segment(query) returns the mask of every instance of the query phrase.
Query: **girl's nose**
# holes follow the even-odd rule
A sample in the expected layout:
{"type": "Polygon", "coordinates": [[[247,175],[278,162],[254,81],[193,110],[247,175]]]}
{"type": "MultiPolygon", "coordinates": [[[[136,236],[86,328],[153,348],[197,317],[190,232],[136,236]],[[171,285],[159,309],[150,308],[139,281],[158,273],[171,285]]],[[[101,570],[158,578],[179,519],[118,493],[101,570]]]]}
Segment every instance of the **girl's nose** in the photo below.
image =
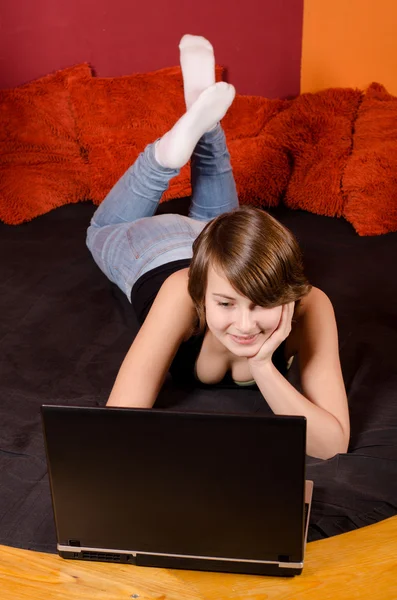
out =
{"type": "Polygon", "coordinates": [[[247,309],[239,311],[236,320],[236,327],[242,335],[246,335],[252,333],[255,329],[253,316],[251,311],[247,309]]]}

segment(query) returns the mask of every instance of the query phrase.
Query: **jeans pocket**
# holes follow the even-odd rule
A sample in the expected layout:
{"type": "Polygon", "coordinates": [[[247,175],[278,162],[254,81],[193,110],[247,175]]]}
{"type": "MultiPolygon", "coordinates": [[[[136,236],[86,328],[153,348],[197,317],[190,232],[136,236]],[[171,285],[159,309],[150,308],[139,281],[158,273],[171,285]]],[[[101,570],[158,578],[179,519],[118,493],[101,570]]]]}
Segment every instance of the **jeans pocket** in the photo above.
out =
{"type": "Polygon", "coordinates": [[[193,220],[180,215],[170,214],[164,214],[141,219],[131,224],[127,231],[127,236],[128,242],[132,256],[136,259],[146,258],[144,260],[151,260],[158,255],[172,250],[181,246],[191,244],[197,236],[200,230],[201,224],[197,222],[198,226],[193,226],[188,222],[193,220]]]}

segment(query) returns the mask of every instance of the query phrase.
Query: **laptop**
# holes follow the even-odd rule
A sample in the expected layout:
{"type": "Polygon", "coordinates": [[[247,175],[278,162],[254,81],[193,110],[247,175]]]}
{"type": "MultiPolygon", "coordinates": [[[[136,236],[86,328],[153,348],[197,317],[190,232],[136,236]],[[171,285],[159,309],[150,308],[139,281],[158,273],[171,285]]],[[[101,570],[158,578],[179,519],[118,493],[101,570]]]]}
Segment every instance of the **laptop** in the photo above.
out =
{"type": "Polygon", "coordinates": [[[141,566],[206,570],[261,575],[292,576],[302,573],[313,483],[305,481],[306,418],[302,417],[183,412],[152,409],[82,407],[43,405],[42,415],[59,555],[67,559],[128,563],[141,566]]]}

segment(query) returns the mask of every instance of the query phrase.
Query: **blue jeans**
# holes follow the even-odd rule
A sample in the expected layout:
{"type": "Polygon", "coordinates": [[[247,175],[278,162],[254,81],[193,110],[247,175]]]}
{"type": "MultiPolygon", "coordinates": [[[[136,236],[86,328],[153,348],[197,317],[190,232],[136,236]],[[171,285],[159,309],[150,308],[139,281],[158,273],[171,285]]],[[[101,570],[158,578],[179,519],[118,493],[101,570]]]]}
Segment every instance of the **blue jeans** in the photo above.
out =
{"type": "Polygon", "coordinates": [[[205,133],[196,146],[191,160],[192,197],[188,217],[176,214],[154,215],[163,193],[168,187],[170,181],[180,170],[164,168],[155,160],[154,143],[149,145],[115,185],[93,215],[87,234],[87,245],[100,269],[130,298],[132,287],[141,275],[154,268],[173,261],[192,257],[192,244],[207,222],[220,214],[238,208],[238,198],[223,129],[218,125],[215,129],[205,133]]]}

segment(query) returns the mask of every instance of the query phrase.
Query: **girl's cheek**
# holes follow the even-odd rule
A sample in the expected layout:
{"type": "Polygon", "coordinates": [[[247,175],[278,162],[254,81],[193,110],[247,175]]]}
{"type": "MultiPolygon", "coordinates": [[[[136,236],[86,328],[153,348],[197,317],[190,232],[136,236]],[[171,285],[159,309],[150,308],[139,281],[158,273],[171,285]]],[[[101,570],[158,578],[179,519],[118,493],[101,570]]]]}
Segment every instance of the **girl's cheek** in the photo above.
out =
{"type": "Polygon", "coordinates": [[[216,311],[207,316],[207,324],[214,329],[221,330],[228,327],[230,324],[230,320],[224,312],[220,313],[216,311]]]}
{"type": "Polygon", "coordinates": [[[270,319],[268,314],[267,317],[263,322],[264,328],[268,335],[270,335],[276,330],[279,325],[280,321],[281,321],[282,311],[277,310],[277,313],[275,312],[270,319]]]}
{"type": "Polygon", "coordinates": [[[212,323],[215,328],[218,329],[222,329],[225,327],[226,323],[226,321],[223,315],[214,315],[212,319],[212,323]]]}
{"type": "Polygon", "coordinates": [[[273,331],[275,331],[279,325],[281,320],[281,313],[278,315],[277,315],[273,321],[272,328],[273,331]]]}
{"type": "Polygon", "coordinates": [[[281,320],[282,314],[282,309],[281,307],[277,309],[277,313],[274,314],[273,325],[273,330],[274,330],[278,327],[281,320]]]}

